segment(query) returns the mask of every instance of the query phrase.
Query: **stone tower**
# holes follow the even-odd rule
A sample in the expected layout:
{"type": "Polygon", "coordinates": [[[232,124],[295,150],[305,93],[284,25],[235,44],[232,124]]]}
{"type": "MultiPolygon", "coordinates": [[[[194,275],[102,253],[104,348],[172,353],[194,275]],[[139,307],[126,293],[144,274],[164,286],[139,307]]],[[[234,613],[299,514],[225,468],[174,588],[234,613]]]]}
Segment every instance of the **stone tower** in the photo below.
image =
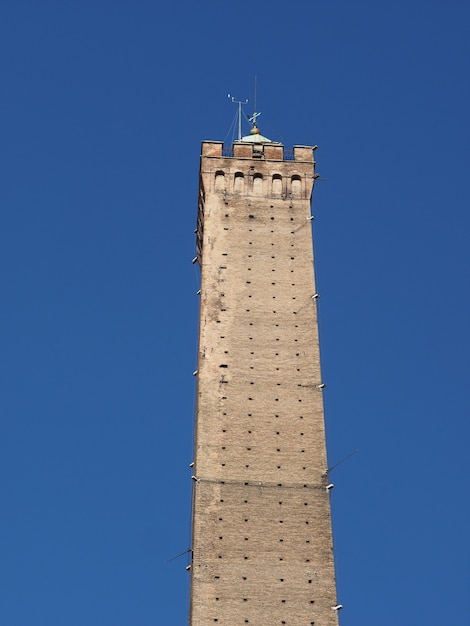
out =
{"type": "Polygon", "coordinates": [[[197,252],[201,273],[197,409],[195,441],[190,626],[338,626],[327,468],[317,319],[310,209],[310,202],[314,179],[314,147],[296,146],[289,153],[282,144],[269,141],[254,127],[249,135],[225,149],[220,141],[202,142],[197,230],[197,252]]]}

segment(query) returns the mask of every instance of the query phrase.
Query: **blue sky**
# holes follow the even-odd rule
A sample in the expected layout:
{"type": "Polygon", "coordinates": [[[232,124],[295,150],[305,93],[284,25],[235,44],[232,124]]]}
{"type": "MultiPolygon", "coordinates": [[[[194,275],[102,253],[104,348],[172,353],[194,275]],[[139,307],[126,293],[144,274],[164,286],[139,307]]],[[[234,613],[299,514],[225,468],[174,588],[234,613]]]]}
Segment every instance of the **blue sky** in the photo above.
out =
{"type": "Polygon", "coordinates": [[[197,270],[193,265],[200,140],[228,138],[235,110],[226,93],[252,100],[254,74],[258,76],[259,125],[264,135],[292,144],[318,144],[317,169],[327,181],[319,181],[314,192],[314,225],[329,455],[331,466],[357,448],[359,452],[334,470],[333,520],[342,626],[433,626],[469,624],[469,323],[469,113],[470,7],[462,1],[328,2],[309,1],[241,3],[199,2],[3,0],[0,5],[0,284],[1,288],[0,467],[0,625],[5,626],[180,626],[187,622],[188,582],[185,557],[166,562],[188,548],[190,482],[197,330],[197,270]]]}

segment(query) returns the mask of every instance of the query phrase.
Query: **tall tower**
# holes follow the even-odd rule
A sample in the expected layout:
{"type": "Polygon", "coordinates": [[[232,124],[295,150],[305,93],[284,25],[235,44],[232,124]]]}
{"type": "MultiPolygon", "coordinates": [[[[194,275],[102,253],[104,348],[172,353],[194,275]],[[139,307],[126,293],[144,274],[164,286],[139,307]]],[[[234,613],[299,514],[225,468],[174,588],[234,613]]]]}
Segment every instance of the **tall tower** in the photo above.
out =
{"type": "Polygon", "coordinates": [[[314,178],[314,147],[295,146],[291,152],[262,136],[256,127],[227,151],[219,141],[202,142],[197,230],[197,250],[201,271],[197,409],[195,443],[190,626],[337,626],[338,622],[331,526],[317,320],[317,295],[315,290],[310,207],[314,178]]]}

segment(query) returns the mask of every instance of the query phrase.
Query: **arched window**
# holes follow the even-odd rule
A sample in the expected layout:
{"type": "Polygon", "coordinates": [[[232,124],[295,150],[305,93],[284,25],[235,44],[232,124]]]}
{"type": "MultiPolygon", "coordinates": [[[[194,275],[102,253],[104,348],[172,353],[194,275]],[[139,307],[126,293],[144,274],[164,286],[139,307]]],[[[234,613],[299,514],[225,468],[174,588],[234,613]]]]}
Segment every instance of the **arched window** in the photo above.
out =
{"type": "Polygon", "coordinates": [[[272,178],[272,195],[275,196],[281,196],[282,192],[282,179],[281,175],[277,174],[274,174],[272,178]]]}
{"type": "Polygon", "coordinates": [[[215,190],[217,191],[224,190],[225,188],[225,175],[223,171],[217,171],[215,175],[215,190]]]}
{"type": "Polygon", "coordinates": [[[291,183],[291,188],[292,196],[297,198],[301,197],[301,181],[300,176],[296,175],[292,176],[291,183]]]}
{"type": "Polygon", "coordinates": [[[254,195],[258,195],[259,196],[263,195],[263,178],[261,174],[255,174],[253,180],[253,191],[254,195]]]}
{"type": "Polygon", "coordinates": [[[244,176],[242,172],[236,172],[234,176],[234,193],[243,193],[244,187],[244,176]]]}

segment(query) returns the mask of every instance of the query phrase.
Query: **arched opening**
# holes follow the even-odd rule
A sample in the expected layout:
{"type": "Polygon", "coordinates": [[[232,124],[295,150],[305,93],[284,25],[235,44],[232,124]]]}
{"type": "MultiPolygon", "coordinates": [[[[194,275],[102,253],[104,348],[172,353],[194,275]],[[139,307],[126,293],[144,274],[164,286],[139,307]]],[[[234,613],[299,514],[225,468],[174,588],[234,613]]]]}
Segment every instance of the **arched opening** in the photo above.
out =
{"type": "Polygon", "coordinates": [[[261,174],[255,174],[254,178],[253,179],[253,191],[254,195],[260,196],[263,195],[263,178],[261,174]]]}
{"type": "Polygon", "coordinates": [[[297,198],[301,197],[301,181],[300,176],[296,176],[298,175],[292,177],[291,182],[291,188],[292,196],[297,198]]]}
{"type": "Polygon", "coordinates": [[[272,195],[280,197],[282,194],[282,179],[281,175],[277,174],[274,174],[272,178],[272,195]]]}
{"type": "Polygon", "coordinates": [[[225,175],[223,171],[217,171],[215,175],[215,190],[217,191],[224,190],[225,188],[225,175]]]}
{"type": "Polygon", "coordinates": [[[242,172],[236,172],[234,176],[234,193],[243,193],[244,187],[244,176],[242,172]]]}

